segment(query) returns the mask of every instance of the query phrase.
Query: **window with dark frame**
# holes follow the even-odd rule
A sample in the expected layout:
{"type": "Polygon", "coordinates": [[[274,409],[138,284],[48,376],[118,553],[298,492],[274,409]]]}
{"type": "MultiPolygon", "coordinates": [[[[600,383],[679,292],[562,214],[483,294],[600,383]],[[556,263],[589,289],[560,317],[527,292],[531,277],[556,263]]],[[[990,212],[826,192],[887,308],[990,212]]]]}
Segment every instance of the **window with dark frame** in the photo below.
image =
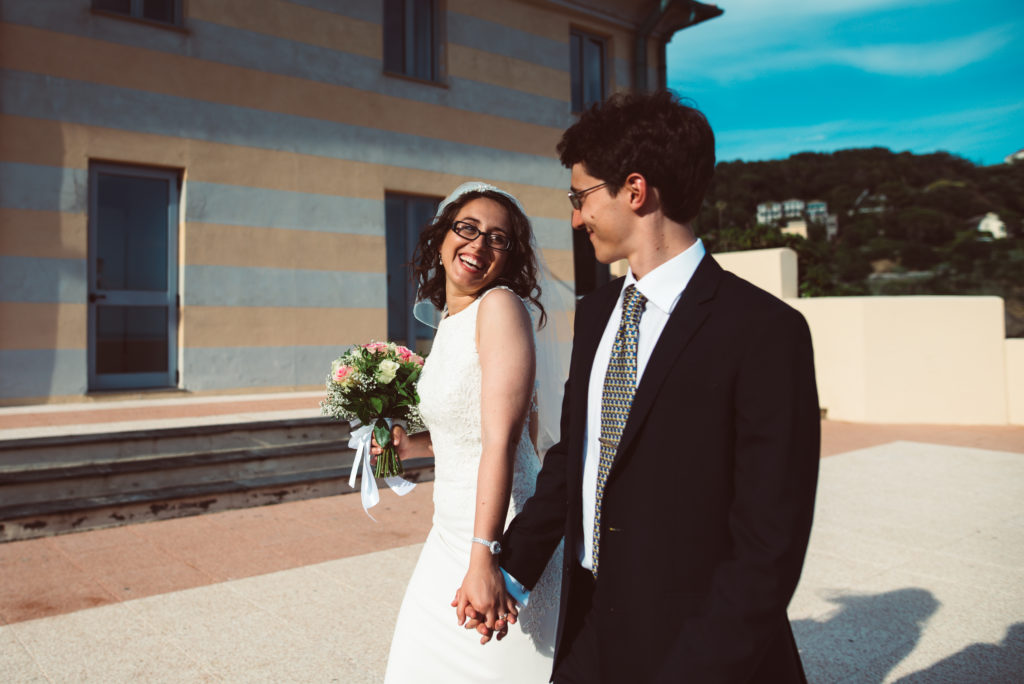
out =
{"type": "Polygon", "coordinates": [[[605,99],[605,39],[573,29],[570,36],[571,64],[572,112],[578,113],[605,99]]]}
{"type": "Polygon", "coordinates": [[[585,230],[572,230],[575,289],[576,296],[583,296],[590,293],[607,283],[611,280],[609,266],[600,262],[596,258],[595,250],[585,230]]]}
{"type": "Polygon", "coordinates": [[[124,15],[137,19],[176,26],[180,26],[182,22],[182,0],[92,0],[92,8],[100,11],[124,15]]]}
{"type": "Polygon", "coordinates": [[[383,10],[383,29],[384,71],[430,81],[440,81],[438,38],[438,11],[437,0],[385,0],[383,10]]]}
{"type": "Polygon", "coordinates": [[[387,192],[385,196],[385,235],[387,282],[387,336],[389,340],[404,344],[422,354],[428,351],[434,335],[434,330],[412,316],[417,286],[412,279],[410,263],[421,231],[434,217],[440,198],[426,197],[387,192]]]}

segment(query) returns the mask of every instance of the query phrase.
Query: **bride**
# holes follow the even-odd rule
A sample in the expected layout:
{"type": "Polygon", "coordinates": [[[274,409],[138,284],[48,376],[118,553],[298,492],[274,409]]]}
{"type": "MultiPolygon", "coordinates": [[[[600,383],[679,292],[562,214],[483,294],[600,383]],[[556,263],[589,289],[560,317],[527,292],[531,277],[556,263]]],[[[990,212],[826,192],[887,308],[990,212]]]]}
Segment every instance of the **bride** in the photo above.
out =
{"type": "Polygon", "coordinates": [[[413,265],[421,296],[444,312],[419,382],[420,408],[429,431],[410,436],[395,428],[396,445],[402,459],[433,454],[435,461],[433,525],[408,586],[396,624],[387,667],[385,682],[546,682],[550,677],[558,604],[560,554],[555,554],[524,607],[518,607],[497,574],[501,533],[533,492],[540,463],[531,435],[536,361],[534,330],[527,302],[538,312],[542,326],[545,313],[539,301],[538,269],[529,222],[516,197],[484,183],[465,183],[442,202],[432,223],[422,231],[413,265]],[[459,586],[462,605],[488,606],[479,616],[503,643],[482,648],[489,638],[457,624],[452,598],[459,586]]]}

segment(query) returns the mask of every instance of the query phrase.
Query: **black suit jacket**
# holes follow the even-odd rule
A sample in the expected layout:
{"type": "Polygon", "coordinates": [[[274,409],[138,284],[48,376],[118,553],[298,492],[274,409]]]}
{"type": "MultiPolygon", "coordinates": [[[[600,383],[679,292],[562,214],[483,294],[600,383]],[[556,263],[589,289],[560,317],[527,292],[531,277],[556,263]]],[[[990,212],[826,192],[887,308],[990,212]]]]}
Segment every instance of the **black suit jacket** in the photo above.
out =
{"type": "MultiPolygon", "coordinates": [[[[701,262],[662,332],[639,384],[602,501],[601,564],[593,601],[599,617],[600,670],[606,682],[785,682],[805,680],[785,611],[797,583],[810,531],[819,460],[820,422],[809,330],[801,314],[778,299],[726,271],[708,254],[701,262]]],[[[548,451],[534,494],[503,537],[502,566],[528,587],[533,587],[558,541],[564,536],[566,549],[555,665],[564,654],[563,639],[576,552],[582,536],[581,484],[588,387],[596,347],[622,287],[621,277],[578,303],[573,350],[561,417],[561,441],[548,451]]]]}

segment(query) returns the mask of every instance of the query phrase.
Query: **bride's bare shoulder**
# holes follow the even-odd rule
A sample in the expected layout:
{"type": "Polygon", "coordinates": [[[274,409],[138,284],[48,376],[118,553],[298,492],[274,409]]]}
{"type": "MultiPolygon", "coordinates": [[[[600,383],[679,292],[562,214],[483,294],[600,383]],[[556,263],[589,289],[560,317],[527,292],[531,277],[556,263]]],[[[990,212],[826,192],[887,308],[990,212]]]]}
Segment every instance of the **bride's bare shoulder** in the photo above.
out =
{"type": "Polygon", "coordinates": [[[529,326],[529,313],[523,300],[510,289],[503,287],[494,287],[481,295],[478,316],[478,329],[485,326],[518,327],[524,323],[529,326]]]}

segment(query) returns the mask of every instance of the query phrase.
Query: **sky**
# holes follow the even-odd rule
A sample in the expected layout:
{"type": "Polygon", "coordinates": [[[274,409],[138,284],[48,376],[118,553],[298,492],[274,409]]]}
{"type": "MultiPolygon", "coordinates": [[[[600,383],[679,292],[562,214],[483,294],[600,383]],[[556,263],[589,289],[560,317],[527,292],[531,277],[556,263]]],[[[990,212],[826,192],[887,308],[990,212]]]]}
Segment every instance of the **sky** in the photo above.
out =
{"type": "Polygon", "coordinates": [[[1024,2],[1010,0],[716,0],[724,15],[676,33],[667,49],[667,86],[694,102],[706,114],[716,134],[719,161],[780,159],[799,152],[879,146],[918,153],[946,151],[983,165],[997,164],[1024,144],[1024,2]]]}

